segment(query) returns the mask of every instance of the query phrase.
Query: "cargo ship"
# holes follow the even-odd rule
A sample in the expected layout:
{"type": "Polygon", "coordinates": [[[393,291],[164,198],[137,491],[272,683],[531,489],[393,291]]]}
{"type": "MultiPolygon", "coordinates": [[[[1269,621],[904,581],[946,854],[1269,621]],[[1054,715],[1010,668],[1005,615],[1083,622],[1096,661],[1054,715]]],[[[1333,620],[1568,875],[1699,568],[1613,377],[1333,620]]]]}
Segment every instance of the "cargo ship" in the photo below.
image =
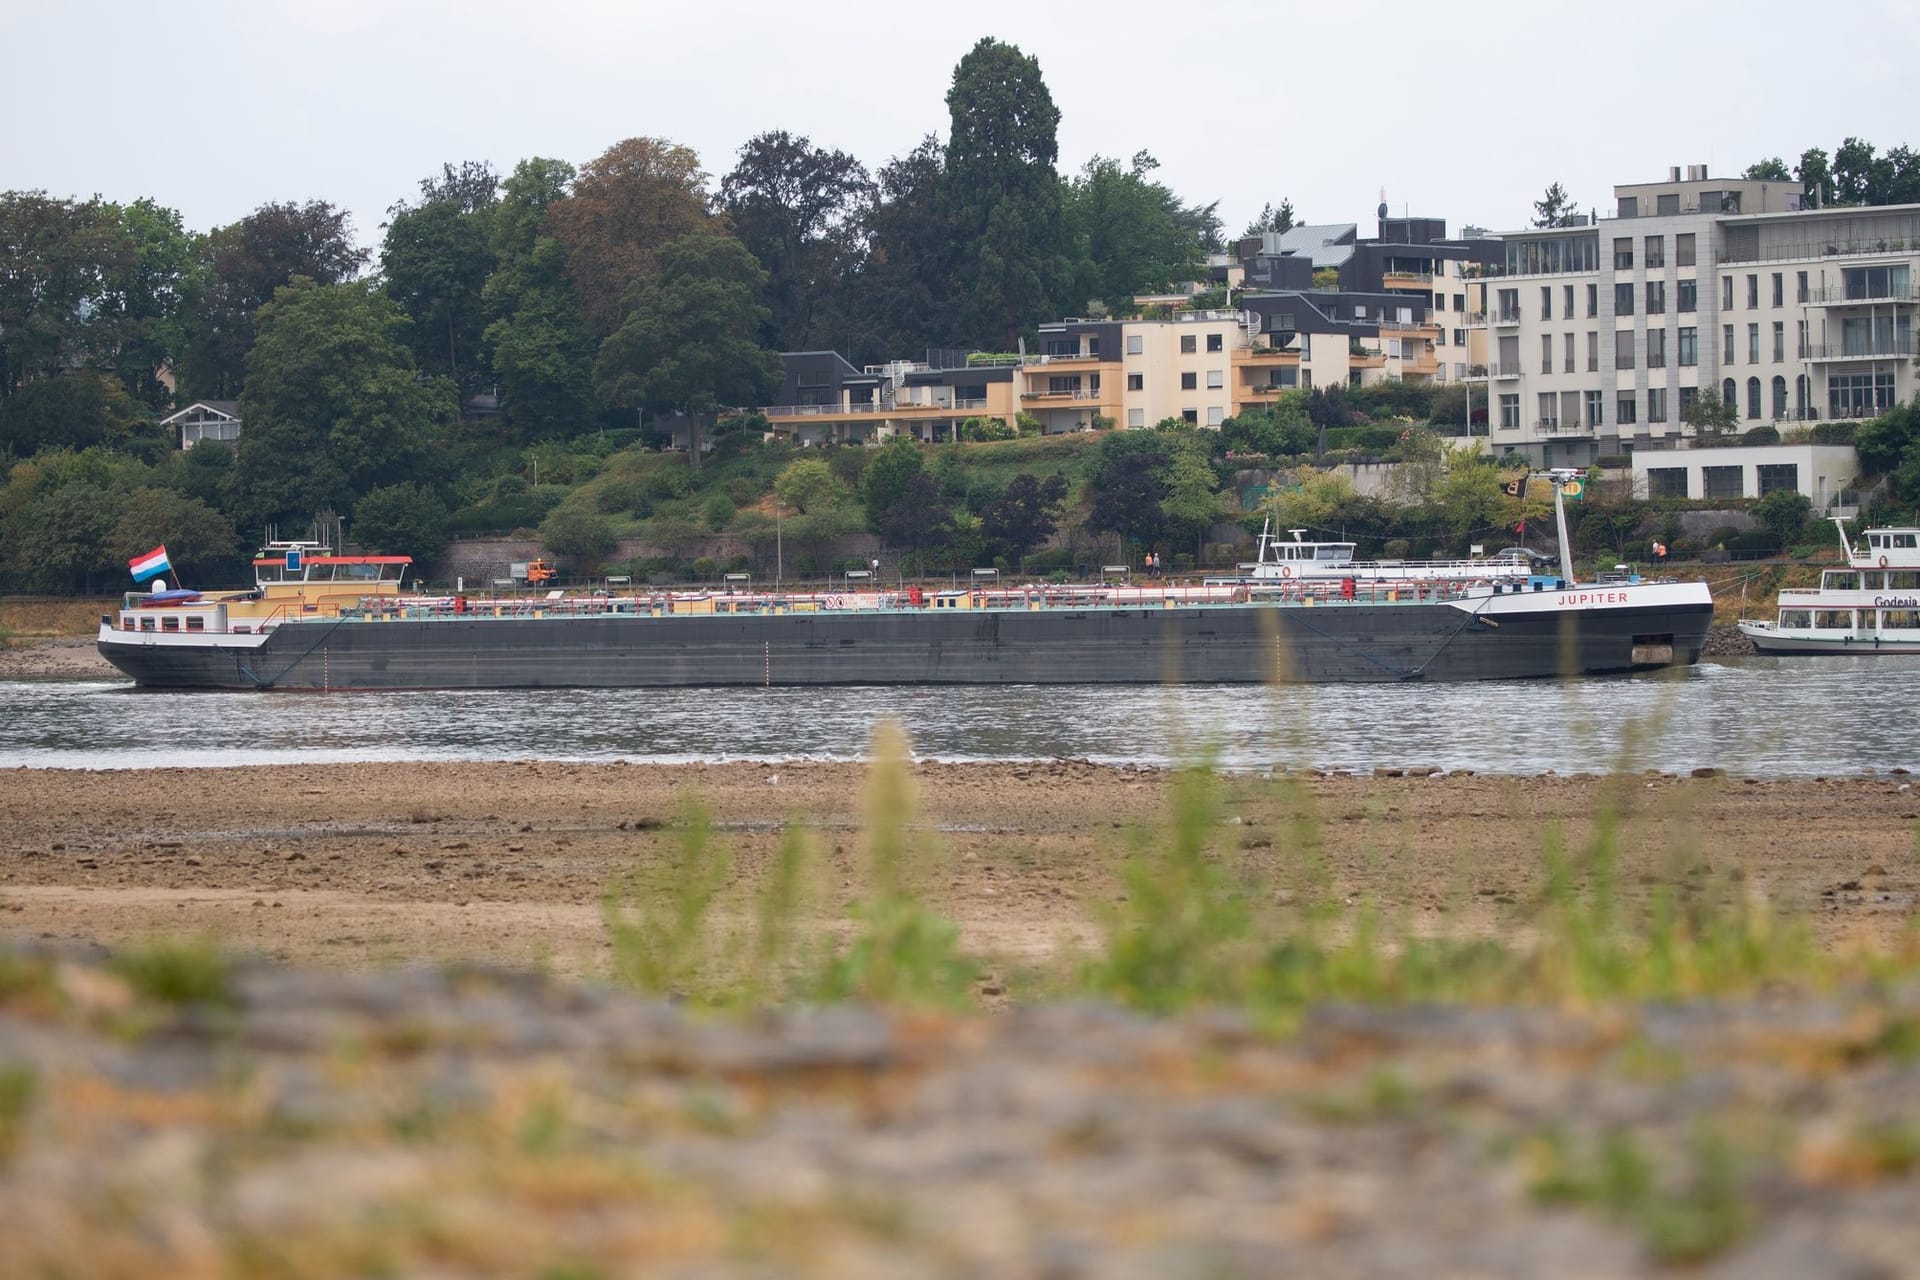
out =
{"type": "Polygon", "coordinates": [[[499,688],[997,684],[1363,682],[1498,680],[1628,672],[1697,662],[1712,615],[1712,599],[1702,582],[1647,581],[1627,572],[1593,584],[1574,582],[1561,507],[1561,571],[1512,579],[1317,579],[1144,586],[1112,583],[822,592],[755,591],[431,596],[405,591],[406,557],[340,556],[311,543],[272,543],[254,560],[255,586],[243,592],[157,590],[127,593],[122,609],[102,617],[97,648],[142,688],[313,692],[499,688]]]}

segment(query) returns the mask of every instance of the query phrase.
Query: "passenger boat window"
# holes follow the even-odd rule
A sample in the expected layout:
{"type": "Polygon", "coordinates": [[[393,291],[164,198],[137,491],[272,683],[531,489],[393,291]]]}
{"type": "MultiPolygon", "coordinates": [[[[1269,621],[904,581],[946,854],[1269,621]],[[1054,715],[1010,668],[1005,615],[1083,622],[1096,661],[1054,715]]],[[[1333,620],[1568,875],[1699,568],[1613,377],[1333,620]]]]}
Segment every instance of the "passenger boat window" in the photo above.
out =
{"type": "Polygon", "coordinates": [[[1805,629],[1811,626],[1811,612],[1807,610],[1781,610],[1779,617],[1779,626],[1784,629],[1805,629]]]}
{"type": "Polygon", "coordinates": [[[1881,624],[1883,630],[1920,630],[1920,609],[1890,609],[1882,611],[1881,624]]]}
{"type": "Polygon", "coordinates": [[[1901,533],[1892,536],[1892,545],[1897,548],[1913,549],[1920,545],[1920,534],[1912,533],[1901,533]]]}
{"type": "Polygon", "coordinates": [[[1339,562],[1343,562],[1351,558],[1352,546],[1319,547],[1316,558],[1320,560],[1339,562]]]}
{"type": "Polygon", "coordinates": [[[1814,624],[1815,628],[1851,630],[1853,624],[1853,610],[1815,610],[1814,615],[1814,624]]]}
{"type": "Polygon", "coordinates": [[[185,621],[186,629],[190,631],[203,631],[205,628],[205,619],[197,616],[190,616],[185,621]]]}
{"type": "Polygon", "coordinates": [[[1861,590],[1861,576],[1859,572],[1849,570],[1831,571],[1823,573],[1823,588],[1829,590],[1861,590]]]}
{"type": "Polygon", "coordinates": [[[1920,570],[1897,570],[1888,572],[1887,579],[1888,590],[1920,591],[1920,570]]]}
{"type": "Polygon", "coordinates": [[[1865,632],[1876,630],[1876,611],[1872,609],[1861,609],[1859,615],[1858,630],[1865,632]]]}

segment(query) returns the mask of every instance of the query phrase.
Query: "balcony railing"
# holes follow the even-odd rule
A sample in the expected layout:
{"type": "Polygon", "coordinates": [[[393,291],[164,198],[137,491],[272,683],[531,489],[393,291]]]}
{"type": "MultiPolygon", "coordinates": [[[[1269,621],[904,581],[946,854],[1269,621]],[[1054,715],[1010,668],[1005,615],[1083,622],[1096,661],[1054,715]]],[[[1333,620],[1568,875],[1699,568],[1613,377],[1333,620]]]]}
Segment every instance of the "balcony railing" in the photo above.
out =
{"type": "Polygon", "coordinates": [[[1382,272],[1383,284],[1414,284],[1430,286],[1436,277],[1430,272],[1395,269],[1387,269],[1382,272]]]}
{"type": "Polygon", "coordinates": [[[1920,302],[1920,288],[1870,288],[1864,293],[1851,294],[1843,288],[1809,290],[1806,301],[1813,305],[1835,306],[1844,305],[1864,305],[1920,302]]]}
{"type": "Polygon", "coordinates": [[[1484,310],[1465,313],[1461,320],[1462,327],[1484,327],[1488,322],[1488,313],[1484,310]]]}
{"type": "Polygon", "coordinates": [[[1879,340],[1869,342],[1818,344],[1811,343],[1800,345],[1798,358],[1805,360],[1835,360],[1909,358],[1920,354],[1920,347],[1912,337],[1903,339],[1879,340]]]}
{"type": "Polygon", "coordinates": [[[1722,249],[1715,259],[1722,264],[1820,259],[1826,257],[1920,253],[1920,234],[1912,238],[1805,242],[1794,244],[1773,246],[1753,254],[1738,254],[1722,249]]]}
{"type": "Polygon", "coordinates": [[[988,409],[988,400],[967,398],[948,401],[933,401],[923,402],[899,401],[889,404],[858,403],[850,406],[832,405],[774,405],[761,411],[768,417],[795,416],[837,417],[860,416],[874,416],[914,412],[978,412],[988,409]]]}
{"type": "Polygon", "coordinates": [[[1495,379],[1513,379],[1520,378],[1523,373],[1522,365],[1515,363],[1506,364],[1500,363],[1494,363],[1489,366],[1490,376],[1495,379]]]}
{"type": "Polygon", "coordinates": [[[1521,322],[1522,317],[1519,309],[1495,313],[1492,319],[1492,324],[1500,326],[1518,326],[1521,322]]]}

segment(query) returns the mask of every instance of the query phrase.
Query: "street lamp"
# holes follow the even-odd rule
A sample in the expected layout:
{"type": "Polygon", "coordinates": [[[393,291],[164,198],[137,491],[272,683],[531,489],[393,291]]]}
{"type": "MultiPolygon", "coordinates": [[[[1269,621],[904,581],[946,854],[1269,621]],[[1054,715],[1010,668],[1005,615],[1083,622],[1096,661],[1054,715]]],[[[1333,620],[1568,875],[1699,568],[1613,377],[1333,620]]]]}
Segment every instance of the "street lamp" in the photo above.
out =
{"type": "Polygon", "coordinates": [[[783,581],[783,548],[781,530],[781,502],[776,493],[774,501],[776,525],[776,588],[780,587],[783,581]]]}

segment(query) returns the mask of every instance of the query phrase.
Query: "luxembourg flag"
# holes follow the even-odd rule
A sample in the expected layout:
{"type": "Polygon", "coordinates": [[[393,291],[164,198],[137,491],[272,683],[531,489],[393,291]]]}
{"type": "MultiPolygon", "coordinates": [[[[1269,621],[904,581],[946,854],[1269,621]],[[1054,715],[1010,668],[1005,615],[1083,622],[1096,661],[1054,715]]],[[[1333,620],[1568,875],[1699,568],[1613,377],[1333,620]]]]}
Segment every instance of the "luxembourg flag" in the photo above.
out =
{"type": "Polygon", "coordinates": [[[147,554],[133,558],[128,563],[135,582],[143,582],[160,574],[169,571],[171,567],[167,552],[163,544],[147,554]]]}

